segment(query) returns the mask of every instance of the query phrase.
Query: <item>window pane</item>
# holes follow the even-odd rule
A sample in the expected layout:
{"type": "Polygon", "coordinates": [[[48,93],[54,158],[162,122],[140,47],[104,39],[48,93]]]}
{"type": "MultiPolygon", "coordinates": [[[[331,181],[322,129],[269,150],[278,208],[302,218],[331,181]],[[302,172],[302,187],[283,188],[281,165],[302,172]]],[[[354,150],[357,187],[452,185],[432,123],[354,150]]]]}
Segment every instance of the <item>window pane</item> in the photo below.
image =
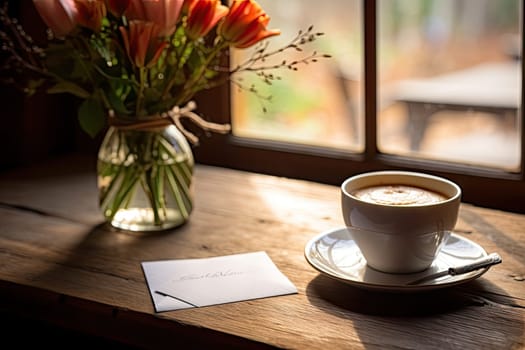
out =
{"type": "Polygon", "coordinates": [[[381,152],[495,167],[513,171],[519,171],[521,159],[520,111],[521,83],[520,61],[522,37],[520,31],[521,0],[378,0],[378,78],[379,82],[378,109],[378,145],[381,152]]]}
{"type": "MultiPolygon", "coordinates": [[[[286,56],[280,55],[274,60],[266,63],[280,63],[284,58],[289,62],[313,51],[332,55],[332,58],[322,59],[314,63],[299,66],[298,72],[285,69],[278,71],[282,79],[273,81],[271,86],[265,84],[256,76],[244,75],[241,83],[245,88],[254,85],[261,96],[272,96],[271,101],[266,101],[232,83],[232,115],[233,133],[238,136],[275,140],[330,147],[352,151],[362,151],[364,143],[363,137],[362,66],[362,21],[361,0],[330,0],[330,6],[317,0],[289,0],[283,1],[257,0],[271,18],[268,28],[281,28],[281,35],[271,39],[271,48],[278,48],[287,44],[294,38],[300,28],[305,30],[312,24],[315,30],[326,34],[306,46],[303,53],[288,49],[286,56]]],[[[232,53],[232,67],[238,64],[251,55],[254,49],[237,50],[232,53]]]]}

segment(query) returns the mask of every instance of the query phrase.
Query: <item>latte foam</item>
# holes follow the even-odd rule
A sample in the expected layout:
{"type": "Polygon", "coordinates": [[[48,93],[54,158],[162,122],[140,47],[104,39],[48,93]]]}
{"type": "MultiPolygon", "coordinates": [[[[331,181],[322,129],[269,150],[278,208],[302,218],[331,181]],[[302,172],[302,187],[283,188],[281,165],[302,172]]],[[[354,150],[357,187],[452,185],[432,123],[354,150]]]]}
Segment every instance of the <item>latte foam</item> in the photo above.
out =
{"type": "Polygon", "coordinates": [[[419,187],[406,185],[380,185],[367,187],[355,191],[351,194],[357,198],[371,203],[388,205],[403,206],[418,205],[431,204],[443,201],[448,198],[443,195],[436,192],[419,187]]]}

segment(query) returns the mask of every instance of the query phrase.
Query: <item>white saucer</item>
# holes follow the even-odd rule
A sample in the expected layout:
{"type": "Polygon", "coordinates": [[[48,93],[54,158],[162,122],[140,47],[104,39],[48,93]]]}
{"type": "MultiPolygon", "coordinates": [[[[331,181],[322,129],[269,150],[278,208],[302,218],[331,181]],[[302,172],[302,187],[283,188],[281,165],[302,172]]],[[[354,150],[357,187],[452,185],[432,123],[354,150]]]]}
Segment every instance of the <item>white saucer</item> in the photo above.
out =
{"type": "Polygon", "coordinates": [[[448,267],[462,265],[487,255],[486,251],[479,245],[467,239],[456,234],[451,234],[430,268],[422,272],[410,274],[392,274],[380,272],[368,267],[366,262],[349,231],[345,227],[321,233],[310,240],[305,247],[305,258],[313,268],[328,276],[357,287],[380,290],[405,292],[426,290],[446,287],[466,282],[478,278],[487,271],[489,267],[454,276],[449,275],[415,285],[406,285],[409,283],[432,273],[448,269],[448,267]]]}

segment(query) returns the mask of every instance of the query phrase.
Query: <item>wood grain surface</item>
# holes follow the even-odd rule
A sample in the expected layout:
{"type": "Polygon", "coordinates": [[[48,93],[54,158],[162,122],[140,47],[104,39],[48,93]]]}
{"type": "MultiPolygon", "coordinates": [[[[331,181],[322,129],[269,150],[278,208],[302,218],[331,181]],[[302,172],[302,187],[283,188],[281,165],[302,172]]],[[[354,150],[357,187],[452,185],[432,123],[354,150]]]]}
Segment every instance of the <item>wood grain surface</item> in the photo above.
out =
{"type": "Polygon", "coordinates": [[[196,167],[194,188],[195,208],[189,222],[181,227],[164,232],[144,234],[113,230],[105,225],[97,206],[96,176],[92,159],[72,157],[0,174],[0,309],[4,315],[45,321],[53,325],[115,340],[122,344],[144,348],[170,348],[185,344],[183,348],[392,349],[525,349],[525,216],[462,204],[456,232],[480,244],[488,252],[498,252],[504,259],[477,280],[457,286],[423,293],[400,293],[373,292],[347,285],[318,273],[304,259],[304,246],[311,238],[321,232],[344,226],[340,212],[339,187],[201,165],[196,167]],[[297,294],[171,312],[155,313],[140,263],[151,260],[210,257],[265,250],[277,266],[298,288],[297,294]]]}

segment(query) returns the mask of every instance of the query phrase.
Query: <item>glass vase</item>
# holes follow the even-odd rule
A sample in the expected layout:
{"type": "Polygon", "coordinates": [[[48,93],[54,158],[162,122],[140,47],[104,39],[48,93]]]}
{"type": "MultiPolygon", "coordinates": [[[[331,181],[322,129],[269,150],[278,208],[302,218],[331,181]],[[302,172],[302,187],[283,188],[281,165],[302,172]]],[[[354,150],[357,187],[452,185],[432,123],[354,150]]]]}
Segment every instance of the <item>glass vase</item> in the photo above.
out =
{"type": "Polygon", "coordinates": [[[113,127],[108,129],[99,149],[97,167],[99,198],[99,204],[106,221],[116,228],[132,231],[157,231],[177,227],[188,220],[193,207],[192,184],[194,161],[191,148],[183,134],[173,124],[155,129],[141,130],[130,130],[113,127]]]}

